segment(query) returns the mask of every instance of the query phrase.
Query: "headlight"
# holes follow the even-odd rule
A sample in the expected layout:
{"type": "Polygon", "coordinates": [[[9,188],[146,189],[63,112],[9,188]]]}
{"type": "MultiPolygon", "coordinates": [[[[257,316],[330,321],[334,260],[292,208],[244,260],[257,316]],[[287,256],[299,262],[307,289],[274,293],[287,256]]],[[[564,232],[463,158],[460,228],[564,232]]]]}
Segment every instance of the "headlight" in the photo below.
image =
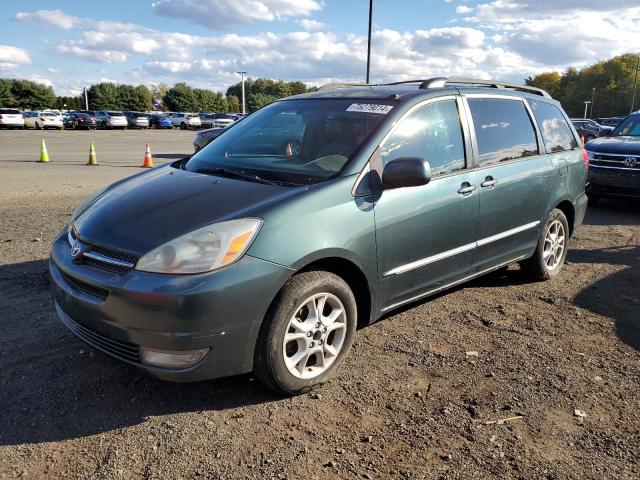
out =
{"type": "Polygon", "coordinates": [[[192,274],[208,272],[230,264],[241,258],[257,234],[262,224],[262,220],[255,218],[246,218],[215,223],[186,234],[160,246],[141,257],[136,266],[137,270],[156,273],[181,274],[192,274]]]}

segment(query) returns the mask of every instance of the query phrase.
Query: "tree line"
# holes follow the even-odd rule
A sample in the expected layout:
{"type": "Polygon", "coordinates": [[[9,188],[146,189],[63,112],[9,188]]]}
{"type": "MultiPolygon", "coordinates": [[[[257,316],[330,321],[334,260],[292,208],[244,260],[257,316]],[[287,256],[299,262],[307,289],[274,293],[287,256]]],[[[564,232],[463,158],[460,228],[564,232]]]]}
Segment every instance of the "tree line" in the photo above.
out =
{"type": "MultiPolygon", "coordinates": [[[[158,101],[164,111],[209,112],[242,112],[241,100],[242,95],[240,82],[228,88],[226,94],[205,89],[191,87],[183,81],[171,87],[165,84],[159,84],[149,87],[142,85],[115,84],[110,82],[103,82],[89,86],[87,92],[89,110],[114,110],[147,111],[154,109],[154,101],[158,101]]],[[[73,96],[56,96],[52,87],[28,80],[20,79],[0,79],[0,107],[13,107],[23,110],[40,110],[50,108],[76,110],[85,109],[85,100],[83,95],[73,96]]],[[[247,111],[252,112],[280,98],[309,91],[305,84],[299,81],[287,82],[259,78],[245,80],[245,94],[247,111]]]]}
{"type": "Polygon", "coordinates": [[[585,101],[594,101],[588,108],[587,116],[593,118],[601,117],[626,116],[633,110],[640,108],[640,84],[638,88],[633,108],[632,103],[634,82],[638,63],[638,56],[634,54],[625,54],[601,61],[580,69],[569,67],[563,72],[545,72],[526,79],[525,84],[541,88],[549,92],[552,97],[560,102],[570,117],[583,117],[585,109],[585,101]]]}

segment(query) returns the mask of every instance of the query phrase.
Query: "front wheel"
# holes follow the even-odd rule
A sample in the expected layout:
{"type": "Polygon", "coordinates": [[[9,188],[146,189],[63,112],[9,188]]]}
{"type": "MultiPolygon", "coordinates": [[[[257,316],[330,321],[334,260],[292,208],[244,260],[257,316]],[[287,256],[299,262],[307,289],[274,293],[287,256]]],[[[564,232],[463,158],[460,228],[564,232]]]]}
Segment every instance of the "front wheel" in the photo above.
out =
{"type": "Polygon", "coordinates": [[[254,372],[257,378],[276,392],[286,395],[296,395],[310,391],[313,387],[325,383],[332,377],[351,347],[357,323],[357,310],[355,298],[352,291],[343,279],[332,273],[324,271],[311,271],[298,274],[291,278],[280,291],[269,310],[262,324],[257,343],[254,360],[254,372]]]}
{"type": "Polygon", "coordinates": [[[521,262],[521,268],[533,278],[537,280],[548,280],[558,275],[565,261],[569,236],[569,229],[568,222],[564,213],[558,209],[554,209],[550,214],[546,222],[539,235],[538,244],[533,256],[525,261],[521,262]]]}

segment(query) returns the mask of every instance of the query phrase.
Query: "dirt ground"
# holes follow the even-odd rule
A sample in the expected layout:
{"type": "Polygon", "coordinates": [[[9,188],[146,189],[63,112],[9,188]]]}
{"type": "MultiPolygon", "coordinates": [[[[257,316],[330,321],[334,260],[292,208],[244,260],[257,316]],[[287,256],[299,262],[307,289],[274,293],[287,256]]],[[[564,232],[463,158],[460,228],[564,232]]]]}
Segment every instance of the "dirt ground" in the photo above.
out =
{"type": "MultiPolygon", "coordinates": [[[[110,167],[84,167],[87,132],[47,132],[68,135],[51,141],[50,154],[58,157],[47,166],[34,163],[39,135],[34,132],[0,132],[0,478],[183,479],[353,478],[462,479],[516,478],[521,479],[640,479],[640,202],[607,202],[589,210],[585,224],[571,241],[567,264],[559,278],[548,283],[529,283],[514,266],[393,314],[356,334],[355,346],[337,378],[314,393],[287,400],[271,394],[249,375],[194,384],[171,384],[147,378],[134,369],[89,348],[69,333],[56,317],[48,291],[47,260],[51,241],[82,198],[105,184],[138,171],[131,167],[142,161],[145,132],[103,132],[97,158],[110,167]]],[[[190,153],[192,133],[152,131],[159,155],[190,153]]]]}

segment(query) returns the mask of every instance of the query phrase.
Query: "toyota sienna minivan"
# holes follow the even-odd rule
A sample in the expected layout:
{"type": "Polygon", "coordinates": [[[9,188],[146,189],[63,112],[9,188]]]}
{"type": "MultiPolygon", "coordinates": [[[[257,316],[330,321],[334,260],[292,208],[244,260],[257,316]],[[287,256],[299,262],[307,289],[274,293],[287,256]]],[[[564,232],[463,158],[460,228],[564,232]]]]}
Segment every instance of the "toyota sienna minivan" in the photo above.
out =
{"type": "Polygon", "coordinates": [[[164,380],[193,381],[252,372],[265,384],[283,394],[298,394],[330,379],[348,354],[357,327],[374,322],[386,313],[515,262],[535,280],[557,277],[564,263],[569,239],[584,218],[587,202],[585,191],[588,159],[565,112],[544,90],[497,82],[436,78],[382,85],[330,85],[310,93],[282,99],[264,107],[225,132],[193,156],[120,180],[95,194],[76,209],[68,226],[54,239],[49,269],[55,307],[65,326],[88,344],[164,380]]]}

